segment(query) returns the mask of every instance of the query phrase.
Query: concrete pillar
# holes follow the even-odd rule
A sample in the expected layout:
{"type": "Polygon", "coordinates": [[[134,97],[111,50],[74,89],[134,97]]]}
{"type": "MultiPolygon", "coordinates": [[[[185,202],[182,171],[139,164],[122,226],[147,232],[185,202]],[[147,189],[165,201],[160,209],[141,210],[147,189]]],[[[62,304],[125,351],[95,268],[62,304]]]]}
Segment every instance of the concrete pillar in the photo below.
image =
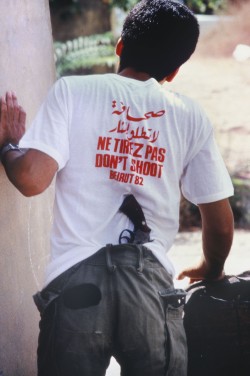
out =
{"type": "MultiPolygon", "coordinates": [[[[41,287],[45,262],[47,257],[49,244],[48,237],[51,220],[51,206],[53,197],[53,189],[49,188],[44,194],[33,198],[25,198],[9,183],[0,163],[0,372],[5,376],[34,376],[36,372],[36,354],[39,316],[33,303],[32,296],[41,287]]],[[[55,78],[53,55],[52,38],[48,0],[0,0],[0,22],[1,26],[0,41],[0,95],[4,94],[7,89],[15,91],[21,104],[28,113],[27,126],[30,124],[48,90],[55,78]]]]}

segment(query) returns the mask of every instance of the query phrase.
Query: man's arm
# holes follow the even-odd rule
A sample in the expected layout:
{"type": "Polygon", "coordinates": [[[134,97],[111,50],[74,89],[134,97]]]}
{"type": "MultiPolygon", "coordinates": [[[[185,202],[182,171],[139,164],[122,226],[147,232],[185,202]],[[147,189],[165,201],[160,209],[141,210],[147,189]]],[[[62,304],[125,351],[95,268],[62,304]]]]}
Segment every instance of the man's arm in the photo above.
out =
{"type": "Polygon", "coordinates": [[[190,283],[200,280],[221,280],[224,276],[224,264],[231,248],[233,238],[234,224],[232,211],[228,199],[224,199],[216,202],[205,204],[200,204],[199,207],[202,219],[202,230],[203,256],[201,262],[196,266],[185,269],[179,274],[178,279],[182,279],[185,277],[190,277],[190,283]]]}
{"type": "MultiPolygon", "coordinates": [[[[26,196],[32,196],[43,192],[50,184],[58,168],[57,162],[52,158],[46,154],[37,150],[31,149],[25,152],[22,152],[18,150],[8,150],[2,157],[2,163],[5,169],[7,175],[12,184],[23,194],[26,196]]],[[[15,94],[11,93],[7,93],[5,98],[1,98],[0,131],[0,149],[8,143],[18,144],[20,139],[25,131],[25,127],[26,115],[23,109],[18,104],[15,94]]]]}
{"type": "Polygon", "coordinates": [[[58,167],[57,162],[46,154],[40,151],[32,149],[30,149],[25,153],[21,153],[18,151],[10,151],[6,153],[2,161],[7,175],[12,184],[24,195],[27,197],[33,196],[42,193],[51,183],[57,171],[58,167]]]}

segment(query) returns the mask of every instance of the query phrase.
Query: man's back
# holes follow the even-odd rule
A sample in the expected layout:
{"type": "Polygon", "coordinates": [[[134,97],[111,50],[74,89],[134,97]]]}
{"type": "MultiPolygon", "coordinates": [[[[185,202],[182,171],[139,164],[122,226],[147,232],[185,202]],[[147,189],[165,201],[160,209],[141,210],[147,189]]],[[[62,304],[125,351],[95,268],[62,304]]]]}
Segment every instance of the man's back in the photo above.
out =
{"type": "MultiPolygon", "coordinates": [[[[166,259],[165,253],[171,246],[178,229],[180,190],[181,183],[188,197],[196,203],[200,196],[206,196],[203,184],[198,182],[198,176],[206,171],[206,161],[199,157],[200,161],[192,168],[190,161],[203,150],[208,142],[210,149],[206,151],[218,158],[211,142],[212,130],[211,125],[198,106],[188,98],[167,91],[154,78],[143,82],[114,74],[101,75],[103,76],[71,77],[61,79],[51,91],[31,130],[26,135],[21,144],[23,147],[32,145],[33,132],[40,129],[39,146],[41,151],[49,133],[51,150],[44,149],[47,153],[58,161],[60,171],[57,175],[56,186],[55,217],[51,240],[53,261],[49,266],[47,276],[47,283],[69,267],[93,254],[106,243],[118,244],[119,236],[124,229],[132,229],[132,222],[118,210],[126,195],[132,194],[136,197],[143,209],[148,224],[151,229],[150,242],[146,244],[172,275],[173,271],[170,261],[166,259]],[[193,184],[193,179],[197,179],[197,185],[193,184]],[[185,167],[190,166],[186,174],[185,167]]],[[[215,188],[212,177],[208,175],[210,187],[209,196],[212,190],[219,191],[217,182],[215,188]]]]}

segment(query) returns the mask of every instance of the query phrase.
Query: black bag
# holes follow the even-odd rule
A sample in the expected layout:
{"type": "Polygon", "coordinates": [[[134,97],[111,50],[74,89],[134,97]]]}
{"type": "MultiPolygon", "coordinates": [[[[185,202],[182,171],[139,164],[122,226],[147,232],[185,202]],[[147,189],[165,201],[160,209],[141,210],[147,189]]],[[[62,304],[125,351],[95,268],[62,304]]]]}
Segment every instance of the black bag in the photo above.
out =
{"type": "Polygon", "coordinates": [[[188,369],[188,376],[250,376],[250,271],[237,276],[227,277],[221,281],[217,282],[205,282],[195,283],[187,289],[188,297],[184,309],[184,324],[187,336],[189,360],[188,369]]]}

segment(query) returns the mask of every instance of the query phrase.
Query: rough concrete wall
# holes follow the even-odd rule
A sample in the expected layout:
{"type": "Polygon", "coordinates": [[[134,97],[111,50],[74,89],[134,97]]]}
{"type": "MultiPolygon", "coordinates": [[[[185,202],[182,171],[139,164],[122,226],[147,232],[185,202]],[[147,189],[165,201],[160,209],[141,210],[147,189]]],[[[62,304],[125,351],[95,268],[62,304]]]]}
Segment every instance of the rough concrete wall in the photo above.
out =
{"type": "MultiPolygon", "coordinates": [[[[49,188],[45,193],[34,198],[25,198],[9,183],[0,163],[0,374],[2,370],[4,376],[34,376],[36,372],[36,354],[39,316],[33,303],[32,296],[41,286],[44,267],[48,252],[48,236],[51,219],[51,208],[53,189],[49,188]]],[[[29,126],[55,77],[53,55],[52,40],[48,0],[0,0],[0,23],[1,27],[0,40],[0,95],[4,94],[6,90],[14,90],[27,113],[29,126]]]]}

